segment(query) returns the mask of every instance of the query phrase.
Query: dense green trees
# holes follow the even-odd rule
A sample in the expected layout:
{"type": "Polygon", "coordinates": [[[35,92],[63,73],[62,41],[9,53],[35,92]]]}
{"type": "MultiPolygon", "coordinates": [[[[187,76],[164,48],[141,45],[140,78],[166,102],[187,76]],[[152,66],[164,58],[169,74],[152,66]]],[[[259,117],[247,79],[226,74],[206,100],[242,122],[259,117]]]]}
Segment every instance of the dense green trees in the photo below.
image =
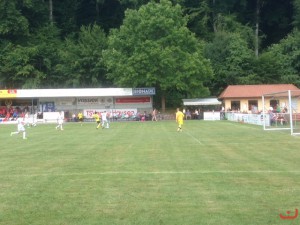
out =
{"type": "Polygon", "coordinates": [[[160,0],[0,0],[0,88],[96,87],[127,86],[155,86],[163,99],[179,99],[185,97],[201,97],[209,95],[217,95],[229,84],[288,83],[299,85],[300,67],[299,52],[300,34],[298,30],[300,22],[300,0],[160,0]]]}
{"type": "MultiPolygon", "coordinates": [[[[29,31],[29,22],[27,18],[21,13],[17,6],[18,2],[17,0],[1,0],[0,3],[0,33],[2,41],[5,40],[17,41],[19,39],[23,40],[22,39],[23,37],[28,35],[29,31]]],[[[24,5],[23,8],[27,8],[27,5],[24,5]]]]}
{"type": "Polygon", "coordinates": [[[168,1],[162,0],[161,4],[151,3],[141,7],[138,11],[134,10],[128,10],[123,23],[119,30],[113,30],[109,38],[109,46],[105,53],[105,60],[109,71],[108,78],[112,79],[114,83],[119,85],[136,87],[141,86],[152,86],[157,88],[162,94],[162,105],[163,111],[165,106],[165,94],[172,90],[185,93],[189,96],[194,97],[204,94],[208,94],[207,88],[203,87],[203,82],[208,81],[212,76],[212,70],[208,61],[203,56],[201,43],[195,37],[188,29],[186,25],[187,21],[182,15],[182,11],[179,5],[174,6],[168,1]]]}
{"type": "MultiPolygon", "coordinates": [[[[292,83],[300,87],[300,32],[296,29],[277,44],[272,45],[262,56],[263,57],[266,55],[271,59],[265,63],[269,63],[269,67],[275,67],[272,69],[278,71],[271,71],[278,76],[278,81],[284,83],[292,83]]],[[[264,75],[269,76],[272,74],[270,73],[264,75]]]]}
{"type": "MultiPolygon", "coordinates": [[[[246,84],[249,79],[246,78],[250,75],[248,72],[249,65],[254,58],[254,52],[248,46],[246,41],[242,37],[239,33],[217,32],[213,41],[207,44],[205,51],[205,56],[210,59],[213,67],[215,76],[211,80],[209,85],[213,93],[218,93],[222,91],[222,87],[225,87],[230,84],[232,85],[237,84],[246,84]]],[[[254,80],[250,80],[251,83],[255,82],[254,80]]]]}
{"type": "Polygon", "coordinates": [[[94,26],[82,27],[77,41],[70,39],[66,39],[65,46],[61,49],[59,53],[59,58],[62,60],[57,64],[55,73],[57,78],[62,81],[63,85],[69,87],[102,87],[111,84],[107,80],[105,76],[106,74],[106,70],[103,62],[102,51],[107,48],[107,40],[106,35],[102,29],[99,26],[95,25],[94,26]]]}

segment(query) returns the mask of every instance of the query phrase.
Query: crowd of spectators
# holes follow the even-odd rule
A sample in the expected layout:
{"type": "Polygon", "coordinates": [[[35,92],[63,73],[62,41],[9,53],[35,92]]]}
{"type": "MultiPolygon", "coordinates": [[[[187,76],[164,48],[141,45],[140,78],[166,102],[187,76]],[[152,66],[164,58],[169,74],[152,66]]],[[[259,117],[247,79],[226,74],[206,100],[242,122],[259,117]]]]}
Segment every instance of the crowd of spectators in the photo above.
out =
{"type": "Polygon", "coordinates": [[[21,116],[21,117],[25,115],[25,111],[26,112],[28,111],[28,107],[24,107],[22,110],[20,107],[16,107],[10,106],[9,108],[5,106],[0,106],[0,117],[2,120],[3,121],[11,121],[16,120],[17,117],[21,116]]]}
{"type": "Polygon", "coordinates": [[[129,112],[116,112],[112,113],[111,118],[111,119],[116,121],[121,120],[141,121],[148,121],[152,120],[152,114],[145,111],[143,112],[138,112],[136,113],[132,111],[127,111],[129,112]]]}
{"type": "MultiPolygon", "coordinates": [[[[142,112],[126,111],[122,111],[108,112],[107,117],[110,121],[150,121],[153,119],[154,121],[161,120],[159,112],[156,109],[154,114],[154,112],[150,113],[146,111],[142,112]]],[[[77,122],[79,121],[79,116],[74,113],[73,113],[70,121],[77,122]]],[[[87,118],[83,116],[83,121],[95,121],[91,118],[87,118]]]]}

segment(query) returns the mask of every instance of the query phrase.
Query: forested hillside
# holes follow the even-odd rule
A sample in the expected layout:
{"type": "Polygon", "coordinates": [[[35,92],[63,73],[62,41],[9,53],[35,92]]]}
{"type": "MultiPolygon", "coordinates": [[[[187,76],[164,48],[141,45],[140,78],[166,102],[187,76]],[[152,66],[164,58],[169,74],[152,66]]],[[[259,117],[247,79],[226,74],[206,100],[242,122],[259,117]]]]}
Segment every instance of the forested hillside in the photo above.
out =
{"type": "Polygon", "coordinates": [[[291,83],[300,87],[300,34],[298,29],[300,25],[300,0],[158,0],[154,1],[144,0],[0,0],[0,89],[16,88],[131,87],[156,87],[158,97],[169,105],[177,104],[179,99],[217,95],[229,84],[254,84],[291,83]]]}

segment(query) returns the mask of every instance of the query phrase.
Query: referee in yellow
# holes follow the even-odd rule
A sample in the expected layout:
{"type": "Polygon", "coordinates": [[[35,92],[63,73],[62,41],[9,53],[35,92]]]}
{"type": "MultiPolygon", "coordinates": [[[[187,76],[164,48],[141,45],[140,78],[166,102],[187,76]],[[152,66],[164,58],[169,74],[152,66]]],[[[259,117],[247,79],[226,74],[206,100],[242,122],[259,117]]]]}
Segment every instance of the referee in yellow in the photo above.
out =
{"type": "Polygon", "coordinates": [[[176,121],[178,125],[178,127],[177,131],[181,131],[182,133],[182,127],[183,123],[184,115],[180,110],[181,109],[177,108],[176,117],[176,121]]]}

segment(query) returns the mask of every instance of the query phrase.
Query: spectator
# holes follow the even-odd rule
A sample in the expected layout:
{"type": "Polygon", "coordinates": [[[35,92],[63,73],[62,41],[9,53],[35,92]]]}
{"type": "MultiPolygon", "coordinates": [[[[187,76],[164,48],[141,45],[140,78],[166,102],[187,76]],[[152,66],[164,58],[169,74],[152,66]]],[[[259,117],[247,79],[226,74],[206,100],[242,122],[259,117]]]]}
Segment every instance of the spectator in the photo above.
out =
{"type": "Polygon", "coordinates": [[[154,107],[154,109],[152,113],[152,121],[157,121],[157,111],[154,107]]]}
{"type": "Polygon", "coordinates": [[[191,119],[191,111],[190,113],[189,108],[186,112],[186,120],[191,119]]]}

